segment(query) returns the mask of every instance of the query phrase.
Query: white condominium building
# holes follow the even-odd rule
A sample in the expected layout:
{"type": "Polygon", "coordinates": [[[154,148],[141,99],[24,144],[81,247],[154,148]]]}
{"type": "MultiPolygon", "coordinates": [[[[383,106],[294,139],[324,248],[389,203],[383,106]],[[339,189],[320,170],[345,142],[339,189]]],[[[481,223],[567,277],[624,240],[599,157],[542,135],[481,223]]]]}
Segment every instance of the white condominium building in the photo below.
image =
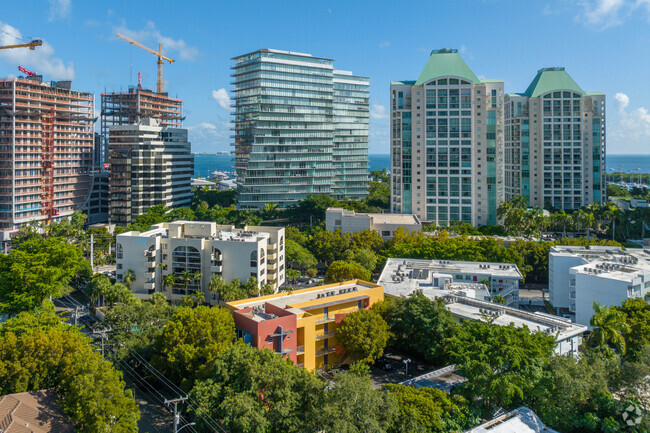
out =
{"type": "Polygon", "coordinates": [[[363,231],[368,229],[376,231],[385,240],[392,239],[395,231],[401,227],[410,232],[417,231],[421,231],[422,226],[416,215],[398,214],[364,213],[356,213],[352,210],[348,210],[341,208],[328,208],[326,212],[326,230],[330,231],[341,230],[342,233],[351,233],[363,231]]]}
{"type": "Polygon", "coordinates": [[[162,204],[168,207],[186,206],[190,204],[192,197],[191,184],[194,168],[194,161],[186,129],[163,127],[157,119],[145,118],[137,124],[114,126],[109,128],[110,194],[109,215],[111,224],[125,225],[154,205],[162,204]]]}
{"type": "Polygon", "coordinates": [[[420,292],[433,299],[448,294],[457,294],[481,300],[498,295],[502,296],[512,305],[517,305],[519,296],[519,282],[524,278],[515,264],[440,260],[428,260],[389,258],[377,283],[385,287],[385,294],[395,296],[407,296],[416,292],[420,292]]]}
{"type": "Polygon", "coordinates": [[[403,259],[388,258],[377,284],[384,286],[384,295],[396,297],[406,297],[415,293],[421,293],[430,299],[444,298],[446,307],[456,320],[490,321],[493,325],[506,326],[512,324],[517,327],[526,327],[531,331],[538,331],[554,336],[557,342],[555,352],[561,355],[570,353],[577,354],[581,343],[583,333],[587,331],[587,327],[573,323],[569,320],[543,313],[533,313],[491,302],[492,297],[498,294],[510,293],[505,295],[510,304],[517,305],[518,284],[522,277],[515,264],[403,259]]]}
{"type": "Polygon", "coordinates": [[[625,300],[631,298],[644,298],[650,301],[650,250],[639,250],[629,249],[623,252],[619,247],[599,246],[582,247],[564,246],[551,247],[549,255],[549,296],[551,304],[558,310],[565,309],[574,316],[577,323],[588,325],[593,314],[593,302],[596,301],[605,306],[619,306],[625,300]]]}
{"type": "Polygon", "coordinates": [[[118,235],[116,241],[117,281],[123,281],[126,270],[132,270],[136,277],[130,288],[136,296],[147,300],[154,292],[163,292],[173,303],[196,291],[204,292],[206,301],[213,304],[218,302],[216,294],[207,289],[212,275],[221,275],[227,284],[237,277],[244,284],[251,276],[256,278],[260,286],[269,283],[276,289],[285,282],[285,271],[284,228],[248,226],[241,230],[229,225],[218,225],[212,222],[179,221],[154,225],[150,231],[144,232],[131,231],[118,235]],[[168,275],[174,275],[174,284],[170,286],[166,283],[168,275]]]}
{"type": "Polygon", "coordinates": [[[503,80],[480,80],[463,60],[455,49],[433,50],[417,81],[395,81],[391,83],[391,213],[414,214],[421,220],[444,226],[452,221],[464,221],[476,226],[496,223],[496,209],[504,197],[503,182],[503,80]]]}
{"type": "Polygon", "coordinates": [[[571,210],[580,208],[592,202],[603,203],[605,196],[605,97],[603,93],[583,91],[562,67],[542,68],[524,93],[508,94],[505,98],[505,199],[510,200],[519,195],[524,196],[531,206],[549,207],[571,210]]]}

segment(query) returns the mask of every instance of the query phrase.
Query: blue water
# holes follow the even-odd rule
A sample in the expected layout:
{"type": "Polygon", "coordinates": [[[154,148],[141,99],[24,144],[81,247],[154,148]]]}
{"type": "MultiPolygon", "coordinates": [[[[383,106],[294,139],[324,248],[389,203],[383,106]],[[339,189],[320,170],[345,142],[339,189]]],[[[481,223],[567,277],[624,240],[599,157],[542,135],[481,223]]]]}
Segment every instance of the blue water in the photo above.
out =
{"type": "MultiPolygon", "coordinates": [[[[195,176],[209,177],[213,171],[234,171],[234,155],[224,154],[195,154],[195,176]]],[[[642,173],[650,173],[650,155],[607,155],[606,161],[608,172],[614,171],[628,173],[638,173],[640,168],[642,173]]],[[[383,168],[389,169],[390,165],[390,155],[386,154],[371,154],[369,157],[369,166],[370,170],[380,170],[383,168]]]]}
{"type": "MultiPolygon", "coordinates": [[[[209,177],[213,171],[234,171],[234,155],[226,154],[195,154],[195,160],[194,177],[209,177]]],[[[389,169],[390,165],[390,155],[386,154],[371,154],[369,157],[369,164],[370,170],[380,170],[383,168],[389,169]]]]}

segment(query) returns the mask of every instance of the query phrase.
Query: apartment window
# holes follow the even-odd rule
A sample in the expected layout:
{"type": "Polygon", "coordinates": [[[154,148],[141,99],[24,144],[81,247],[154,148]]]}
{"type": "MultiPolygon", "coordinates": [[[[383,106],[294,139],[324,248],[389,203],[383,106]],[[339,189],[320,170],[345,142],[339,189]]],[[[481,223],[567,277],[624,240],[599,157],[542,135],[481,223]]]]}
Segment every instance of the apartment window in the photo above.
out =
{"type": "Polygon", "coordinates": [[[390,236],[391,234],[391,232],[389,231],[382,231],[382,236],[390,236]]]}

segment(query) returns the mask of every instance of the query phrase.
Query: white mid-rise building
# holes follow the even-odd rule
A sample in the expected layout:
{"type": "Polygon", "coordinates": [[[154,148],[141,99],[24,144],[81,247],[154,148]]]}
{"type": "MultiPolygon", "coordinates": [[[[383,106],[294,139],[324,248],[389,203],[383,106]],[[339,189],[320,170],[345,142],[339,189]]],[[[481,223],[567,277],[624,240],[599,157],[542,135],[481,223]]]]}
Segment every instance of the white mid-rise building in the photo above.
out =
{"type": "Polygon", "coordinates": [[[623,252],[619,247],[603,246],[578,247],[570,246],[557,246],[551,248],[549,255],[549,301],[559,311],[566,309],[571,315],[575,315],[575,322],[588,326],[593,313],[593,305],[595,301],[606,306],[620,305],[624,300],[631,298],[641,298],[650,299],[650,251],[629,249],[623,252]]]}
{"type": "Polygon", "coordinates": [[[256,227],[248,226],[243,229],[237,229],[233,226],[219,225],[213,222],[179,221],[155,225],[147,232],[132,231],[118,235],[116,241],[117,281],[123,281],[126,270],[132,270],[136,277],[131,286],[133,293],[140,298],[147,299],[155,292],[162,292],[173,302],[177,302],[197,290],[205,294],[206,301],[213,304],[218,302],[216,294],[207,289],[212,275],[221,275],[227,284],[236,278],[245,283],[251,276],[256,278],[260,286],[270,283],[275,290],[285,282],[284,227],[256,227]],[[175,281],[171,287],[164,283],[167,275],[174,275],[175,281]],[[186,270],[197,278],[186,279],[186,270]]]}
{"type": "Polygon", "coordinates": [[[516,304],[519,280],[523,278],[515,264],[508,264],[429,260],[397,259],[389,258],[377,284],[382,285],[386,296],[405,297],[419,292],[431,299],[443,298],[447,308],[456,320],[465,320],[490,321],[493,325],[507,326],[511,324],[517,327],[526,327],[531,331],[538,331],[554,336],[557,342],[555,349],[556,354],[577,354],[582,341],[582,337],[588,327],[573,323],[567,319],[538,312],[533,313],[491,302],[492,296],[503,292],[505,287],[516,287],[516,291],[505,296],[511,304],[516,304]]]}
{"type": "Polygon", "coordinates": [[[517,305],[519,296],[519,282],[524,278],[515,264],[440,260],[424,260],[393,258],[388,258],[378,282],[385,287],[385,294],[395,296],[407,296],[416,292],[420,292],[431,298],[452,294],[483,300],[499,295],[503,296],[510,305],[517,305]]]}
{"type": "Polygon", "coordinates": [[[364,213],[356,213],[352,210],[348,210],[341,208],[328,208],[326,212],[326,230],[331,231],[340,230],[344,233],[352,233],[366,230],[368,229],[376,231],[385,240],[393,238],[393,234],[398,228],[402,227],[410,232],[422,230],[422,224],[416,215],[398,214],[364,213]]]}

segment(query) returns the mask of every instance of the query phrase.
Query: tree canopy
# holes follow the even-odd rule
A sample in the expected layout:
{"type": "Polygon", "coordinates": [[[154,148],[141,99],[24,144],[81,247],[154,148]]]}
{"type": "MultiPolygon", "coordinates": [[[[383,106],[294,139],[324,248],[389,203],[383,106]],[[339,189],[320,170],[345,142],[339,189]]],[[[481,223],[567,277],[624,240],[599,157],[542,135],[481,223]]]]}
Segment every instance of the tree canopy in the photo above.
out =
{"type": "Polygon", "coordinates": [[[377,359],[382,356],[390,335],[386,321],[375,310],[368,310],[362,309],[347,315],[336,329],[336,335],[337,341],[343,348],[352,360],[359,360],[367,362],[373,362],[377,359]]]}
{"type": "Polygon", "coordinates": [[[348,281],[357,279],[367,281],[371,281],[371,272],[356,262],[334,261],[329,267],[325,275],[324,282],[327,283],[332,283],[348,281]]]}

